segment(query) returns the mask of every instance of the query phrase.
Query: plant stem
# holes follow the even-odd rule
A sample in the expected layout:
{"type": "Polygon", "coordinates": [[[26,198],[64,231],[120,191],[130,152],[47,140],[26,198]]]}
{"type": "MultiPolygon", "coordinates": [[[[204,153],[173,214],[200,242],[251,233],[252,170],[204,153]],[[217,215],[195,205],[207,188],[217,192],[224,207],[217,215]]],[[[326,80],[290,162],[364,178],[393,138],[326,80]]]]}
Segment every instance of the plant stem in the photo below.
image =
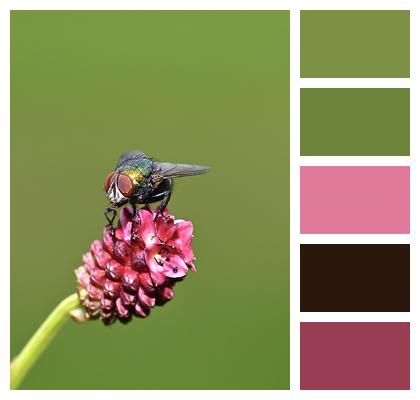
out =
{"type": "Polygon", "coordinates": [[[72,294],[66,298],[60,303],[56,307],[31,338],[16,358],[11,362],[10,377],[10,383],[11,389],[17,389],[20,384],[30,369],[67,320],[70,315],[70,312],[80,307],[80,301],[77,294],[72,294]]]}

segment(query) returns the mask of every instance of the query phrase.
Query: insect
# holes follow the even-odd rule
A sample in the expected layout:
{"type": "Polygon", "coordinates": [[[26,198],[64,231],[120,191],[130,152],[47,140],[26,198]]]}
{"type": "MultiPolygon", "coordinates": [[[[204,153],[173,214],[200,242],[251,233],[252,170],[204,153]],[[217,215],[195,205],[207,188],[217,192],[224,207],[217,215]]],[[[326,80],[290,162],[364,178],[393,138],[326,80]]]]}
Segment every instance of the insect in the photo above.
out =
{"type": "Polygon", "coordinates": [[[133,210],[135,216],[136,204],[146,204],[161,201],[158,207],[156,216],[162,214],[170,199],[173,186],[173,178],[203,174],[209,171],[210,168],[206,166],[160,162],[154,160],[140,151],[130,151],[123,154],[118,161],[117,166],[105,179],[105,190],[107,193],[110,205],[104,212],[106,218],[110,226],[113,226],[113,222],[115,218],[117,209],[125,204],[129,203],[133,210]]]}

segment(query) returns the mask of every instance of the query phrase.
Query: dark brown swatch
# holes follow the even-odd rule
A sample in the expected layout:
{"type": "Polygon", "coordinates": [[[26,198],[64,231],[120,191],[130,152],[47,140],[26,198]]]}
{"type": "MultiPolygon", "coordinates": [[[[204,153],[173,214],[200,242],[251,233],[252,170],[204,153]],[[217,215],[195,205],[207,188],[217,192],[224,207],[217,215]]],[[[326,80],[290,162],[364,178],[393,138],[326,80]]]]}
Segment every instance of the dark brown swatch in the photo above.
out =
{"type": "Polygon", "coordinates": [[[302,244],[300,248],[300,308],[302,312],[410,312],[410,248],[408,244],[302,244]]]}

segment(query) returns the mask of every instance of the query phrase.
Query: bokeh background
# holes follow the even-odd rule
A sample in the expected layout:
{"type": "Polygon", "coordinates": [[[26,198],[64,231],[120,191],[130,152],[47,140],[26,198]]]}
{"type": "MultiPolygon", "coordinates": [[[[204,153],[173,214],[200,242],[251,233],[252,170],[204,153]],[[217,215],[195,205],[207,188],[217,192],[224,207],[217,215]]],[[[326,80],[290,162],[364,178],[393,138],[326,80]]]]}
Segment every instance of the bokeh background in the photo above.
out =
{"type": "Polygon", "coordinates": [[[21,389],[289,389],[289,13],[285,11],[19,11],[11,13],[11,357],[15,356],[53,307],[64,297],[75,291],[74,269],[81,264],[81,256],[102,231],[106,201],[102,183],[123,150],[140,149],[160,160],[211,165],[212,171],[207,175],[178,180],[169,208],[178,218],[192,219],[195,229],[194,245],[198,271],[176,287],[175,298],[145,320],[135,319],[130,324],[105,327],[97,321],[78,326],[70,320],[25,379],[21,389]]]}

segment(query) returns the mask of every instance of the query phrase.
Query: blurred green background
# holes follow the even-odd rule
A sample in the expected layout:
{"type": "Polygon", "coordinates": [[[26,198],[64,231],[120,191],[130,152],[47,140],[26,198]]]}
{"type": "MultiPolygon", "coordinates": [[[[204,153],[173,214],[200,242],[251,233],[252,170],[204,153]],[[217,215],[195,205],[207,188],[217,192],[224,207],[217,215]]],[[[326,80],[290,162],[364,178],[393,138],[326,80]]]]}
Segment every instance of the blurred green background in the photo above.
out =
{"type": "Polygon", "coordinates": [[[160,160],[212,165],[209,175],[178,180],[169,208],[176,217],[193,220],[195,231],[194,245],[198,271],[176,287],[175,298],[146,319],[105,327],[98,321],[79,326],[69,321],[26,378],[21,389],[289,389],[289,13],[285,11],[111,11],[19,11],[11,13],[11,357],[15,356],[53,307],[65,296],[75,291],[74,269],[81,264],[81,256],[101,234],[106,197],[102,187],[105,177],[114,167],[119,154],[128,149],[140,149],[160,160]]]}

